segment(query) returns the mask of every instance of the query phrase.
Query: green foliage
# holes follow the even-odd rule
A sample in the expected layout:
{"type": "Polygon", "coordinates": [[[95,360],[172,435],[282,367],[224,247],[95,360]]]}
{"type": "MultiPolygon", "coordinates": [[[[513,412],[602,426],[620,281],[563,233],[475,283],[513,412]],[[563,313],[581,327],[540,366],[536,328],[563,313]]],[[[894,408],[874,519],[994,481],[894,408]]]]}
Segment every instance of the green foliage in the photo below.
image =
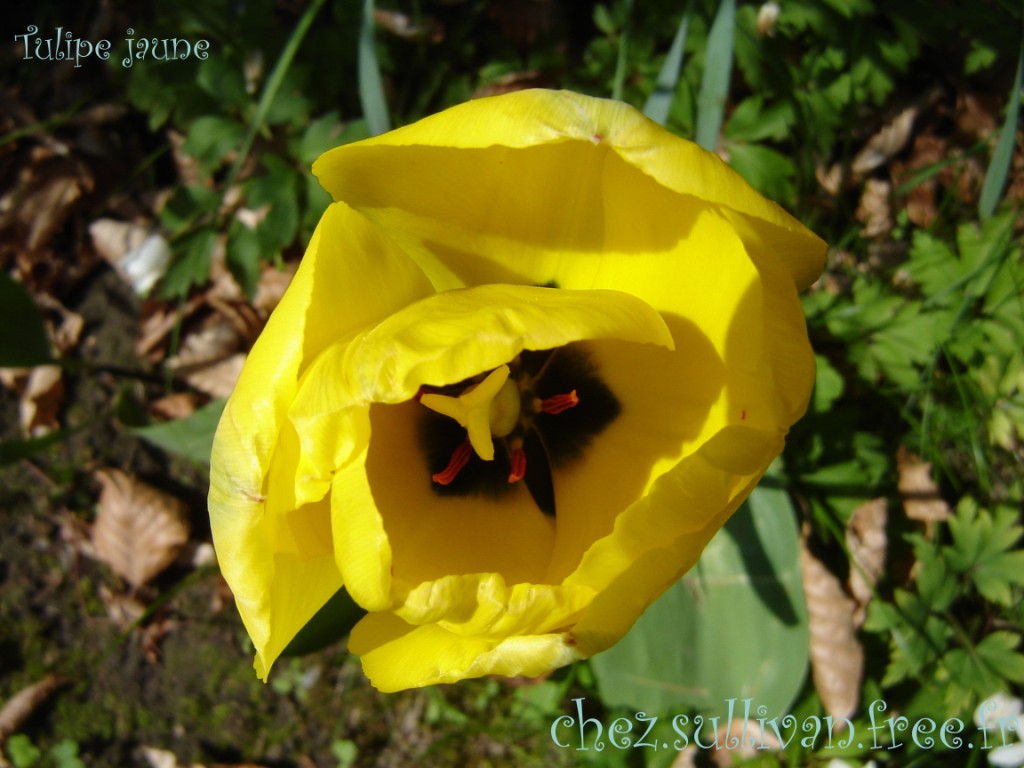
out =
{"type": "Polygon", "coordinates": [[[1005,689],[1006,682],[1024,683],[1024,655],[1018,651],[1021,638],[1016,632],[989,629],[1001,606],[1009,607],[1020,602],[1024,585],[1024,551],[1014,550],[1024,532],[1013,509],[1004,506],[991,511],[980,509],[972,499],[965,498],[948,522],[950,540],[946,544],[917,533],[909,536],[917,563],[916,577],[911,588],[897,588],[891,602],[872,602],[865,628],[888,638],[890,655],[882,685],[890,687],[909,679],[937,683],[947,715],[955,717],[998,690],[1005,689]],[[983,604],[981,600],[989,601],[988,616],[969,609],[983,604]]]}
{"type": "Polygon", "coordinates": [[[225,406],[225,400],[214,400],[183,419],[132,428],[133,432],[144,439],[170,452],[184,457],[198,465],[208,465],[210,457],[214,435],[225,406]]]}
{"type": "Polygon", "coordinates": [[[6,272],[0,272],[0,327],[7,329],[16,329],[16,332],[5,332],[0,335],[0,367],[30,366],[48,363],[52,360],[49,341],[41,314],[29,294],[22,285],[13,280],[6,272]]]}
{"type": "Polygon", "coordinates": [[[79,746],[76,742],[66,739],[61,740],[55,744],[45,753],[33,744],[31,740],[24,734],[15,734],[8,739],[6,745],[6,752],[11,764],[15,768],[85,768],[85,764],[79,756],[79,746]]]}

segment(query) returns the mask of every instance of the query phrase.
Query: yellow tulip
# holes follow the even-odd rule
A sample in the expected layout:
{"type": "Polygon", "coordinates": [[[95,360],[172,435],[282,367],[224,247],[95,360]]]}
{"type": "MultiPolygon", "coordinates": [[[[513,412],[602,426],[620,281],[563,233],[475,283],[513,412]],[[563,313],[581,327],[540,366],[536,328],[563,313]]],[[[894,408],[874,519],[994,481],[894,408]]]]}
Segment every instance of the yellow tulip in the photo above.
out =
{"type": "Polygon", "coordinates": [[[705,545],[755,486],[809,401],[814,365],[798,295],[822,270],[826,244],[776,205],[762,197],[715,156],[667,132],[627,105],[566,92],[526,91],[469,102],[390,133],[328,151],[312,169],[335,201],[324,214],[293,282],[252,351],[218,429],[212,455],[210,513],[218,557],[256,651],[255,668],[262,678],[291,639],[342,584],[367,612],[348,640],[374,685],[384,692],[484,675],[536,675],[607,648],[623,636],[647,606],[695,563],[705,545]]]}

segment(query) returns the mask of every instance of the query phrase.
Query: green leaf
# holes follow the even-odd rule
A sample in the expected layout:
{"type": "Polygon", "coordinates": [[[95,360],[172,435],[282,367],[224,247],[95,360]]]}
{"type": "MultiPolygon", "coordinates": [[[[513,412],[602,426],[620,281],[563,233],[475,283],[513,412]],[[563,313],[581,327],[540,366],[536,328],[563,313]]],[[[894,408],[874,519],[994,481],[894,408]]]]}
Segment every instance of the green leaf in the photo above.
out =
{"type": "Polygon", "coordinates": [[[845,385],[841,375],[829,362],[826,358],[820,355],[815,355],[816,371],[813,399],[813,411],[820,413],[826,412],[838,398],[842,396],[845,385]]]}
{"type": "Polygon", "coordinates": [[[180,298],[186,296],[193,286],[200,285],[208,279],[213,251],[217,238],[216,232],[210,229],[203,229],[182,238],[175,246],[180,255],[170,266],[162,279],[160,286],[160,296],[165,299],[180,298]]]}
{"type": "Polygon", "coordinates": [[[663,126],[667,122],[683,62],[683,56],[692,6],[688,0],[671,46],[656,80],[655,88],[644,105],[643,114],[663,126]]]}
{"type": "Polygon", "coordinates": [[[0,328],[5,329],[0,335],[0,367],[29,367],[49,363],[53,361],[50,349],[50,344],[41,313],[26,289],[5,272],[0,272],[0,328]]]}
{"type": "Polygon", "coordinates": [[[225,117],[209,115],[199,118],[192,124],[182,148],[184,152],[193,157],[208,171],[212,170],[224,161],[228,154],[238,149],[243,142],[246,128],[236,120],[225,117]]]}
{"type": "Polygon", "coordinates": [[[976,647],[975,651],[982,661],[1003,678],[1014,683],[1024,683],[1024,655],[1017,652],[1020,641],[1018,634],[1008,631],[995,631],[986,636],[976,647]]]}
{"type": "Polygon", "coordinates": [[[232,223],[228,232],[226,255],[227,264],[231,272],[251,302],[255,294],[260,276],[261,254],[260,241],[256,233],[236,218],[232,223]]]}
{"type": "Polygon", "coordinates": [[[779,202],[788,203],[795,198],[795,168],[791,160],[775,150],[762,146],[747,144],[728,143],[727,147],[730,165],[738,171],[753,187],[766,196],[779,202]]]}
{"type": "Polygon", "coordinates": [[[946,653],[942,660],[943,665],[948,672],[952,681],[962,688],[972,693],[980,699],[1004,687],[1003,679],[1015,682],[1024,681],[1024,657],[1015,651],[1019,640],[1015,634],[1005,631],[997,631],[988,635],[973,649],[957,648],[946,653]]]}
{"type": "Polygon", "coordinates": [[[998,141],[987,171],[979,201],[979,215],[984,220],[992,216],[1001,196],[1011,164],[1020,109],[1020,94],[1024,79],[1024,40],[1022,40],[1015,77],[1010,96],[1005,122],[1000,132],[998,141]]]}
{"type": "Polygon", "coordinates": [[[725,135],[731,142],[750,143],[768,140],[784,140],[789,133],[792,112],[788,104],[776,104],[766,109],[761,96],[752,96],[742,101],[731,113],[725,129],[725,135]]]}
{"type": "Polygon", "coordinates": [[[69,739],[63,739],[51,748],[50,752],[50,756],[56,768],[85,768],[85,763],[79,758],[79,745],[75,742],[69,739]]]}
{"type": "Polygon", "coordinates": [[[315,652],[343,639],[367,612],[353,601],[343,586],[317,612],[288,644],[282,653],[283,656],[300,656],[315,652]]]}
{"type": "Polygon", "coordinates": [[[377,57],[374,27],[374,0],[363,0],[363,16],[358,45],[358,73],[360,101],[371,135],[378,135],[391,129],[391,124],[377,57]]]}
{"type": "Polygon", "coordinates": [[[6,753],[15,768],[33,768],[38,762],[42,755],[41,751],[32,743],[28,736],[19,733],[11,736],[6,743],[6,753]]]}
{"type": "Polygon", "coordinates": [[[331,111],[312,121],[303,133],[294,152],[300,162],[305,166],[311,165],[323,152],[340,144],[344,126],[337,111],[331,111]]]}
{"type": "Polygon", "coordinates": [[[130,431],[142,438],[172,453],[182,456],[198,465],[209,464],[214,435],[225,406],[226,400],[215,400],[183,419],[133,428],[130,431]]]}
{"type": "Polygon", "coordinates": [[[733,44],[735,25],[735,0],[721,0],[708,36],[702,81],[698,105],[698,113],[695,139],[697,144],[709,151],[716,151],[732,72],[733,44]]]}
{"type": "Polygon", "coordinates": [[[758,488],[707,547],[696,567],[648,608],[622,642],[590,660],[605,705],[622,705],[649,712],[677,711],[683,707],[696,707],[712,715],[727,716],[729,699],[751,698],[774,714],[787,712],[802,685],[808,662],[807,617],[798,565],[798,534],[795,515],[785,490],[758,488]]]}
{"type": "Polygon", "coordinates": [[[221,105],[230,105],[242,111],[251,101],[250,97],[246,90],[245,78],[241,67],[230,60],[219,56],[212,56],[199,64],[198,71],[195,79],[195,83],[221,105]]]}
{"type": "Polygon", "coordinates": [[[994,516],[986,510],[979,510],[973,500],[965,498],[958,507],[956,514],[948,520],[953,542],[951,547],[947,547],[947,560],[951,568],[970,577],[981,594],[989,600],[1004,605],[1013,604],[1012,586],[1024,586],[1024,551],[1011,551],[1024,533],[1024,528],[1017,524],[1017,515],[1010,509],[998,509],[994,516]]]}

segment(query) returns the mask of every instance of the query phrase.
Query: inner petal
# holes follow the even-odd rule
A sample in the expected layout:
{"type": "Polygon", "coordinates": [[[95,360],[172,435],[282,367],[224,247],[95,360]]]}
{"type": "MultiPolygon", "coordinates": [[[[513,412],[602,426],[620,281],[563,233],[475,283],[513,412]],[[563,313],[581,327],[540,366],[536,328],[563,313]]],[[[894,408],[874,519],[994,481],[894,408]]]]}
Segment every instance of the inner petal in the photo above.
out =
{"type": "Polygon", "coordinates": [[[417,433],[422,406],[414,401],[394,405],[376,404],[370,407],[371,437],[366,467],[371,492],[392,547],[395,580],[412,585],[450,575],[490,572],[500,573],[508,583],[539,582],[547,570],[555,535],[554,523],[538,511],[526,489],[506,484],[507,491],[498,498],[483,496],[441,496],[432,487],[431,473],[417,433]]]}

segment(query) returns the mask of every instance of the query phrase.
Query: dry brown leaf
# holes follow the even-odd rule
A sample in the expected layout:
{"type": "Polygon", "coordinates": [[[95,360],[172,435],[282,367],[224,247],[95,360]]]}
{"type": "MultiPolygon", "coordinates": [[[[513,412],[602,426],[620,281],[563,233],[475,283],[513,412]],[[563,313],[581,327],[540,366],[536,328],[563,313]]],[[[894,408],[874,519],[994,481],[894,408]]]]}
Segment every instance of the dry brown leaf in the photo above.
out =
{"type": "Polygon", "coordinates": [[[227,397],[233,390],[246,355],[239,351],[242,341],[232,323],[225,316],[217,315],[204,329],[186,336],[180,352],[167,362],[167,366],[191,385],[212,397],[227,397]]]}
{"type": "Polygon", "coordinates": [[[696,768],[697,764],[698,748],[693,744],[688,744],[678,755],[673,761],[670,768],[696,768]]]}
{"type": "Polygon", "coordinates": [[[163,421],[173,421],[186,418],[195,412],[200,403],[200,397],[193,393],[180,392],[170,394],[149,403],[147,407],[147,412],[163,421]]]}
{"type": "Polygon", "coordinates": [[[959,92],[957,96],[955,117],[958,130],[964,134],[972,140],[983,139],[992,135],[996,130],[999,123],[999,116],[1001,112],[1000,98],[992,95],[984,95],[974,92],[959,92]]]}
{"type": "Polygon", "coordinates": [[[47,434],[59,427],[57,416],[64,394],[62,374],[59,366],[46,365],[29,368],[0,368],[0,384],[17,393],[19,397],[19,419],[23,435],[30,437],[36,437],[47,434]]]}
{"type": "Polygon", "coordinates": [[[118,594],[113,592],[105,586],[100,586],[99,594],[107,611],[107,615],[115,625],[123,630],[129,629],[144,616],[147,606],[145,602],[133,595],[118,594]]]}
{"type": "Polygon", "coordinates": [[[47,698],[67,681],[51,673],[39,681],[24,688],[9,699],[0,710],[0,745],[11,735],[18,731],[21,726],[47,698]]]}
{"type": "Polygon", "coordinates": [[[118,270],[126,253],[140,246],[149,234],[150,228],[144,224],[125,222],[109,218],[101,218],[91,223],[88,227],[94,249],[98,255],[112,267],[118,270]]]}
{"type": "Polygon", "coordinates": [[[811,665],[814,683],[826,713],[838,720],[852,716],[857,707],[864,662],[864,652],[855,635],[854,620],[854,602],[845,594],[839,581],[827,568],[808,551],[805,541],[801,543],[800,566],[808,609],[811,665]]]}
{"type": "Polygon", "coordinates": [[[874,135],[854,158],[851,164],[851,169],[854,174],[863,175],[883,165],[891,158],[901,152],[909,140],[918,111],[917,107],[912,106],[905,109],[890,123],[884,126],[878,133],[874,135]]]}
{"type": "Polygon", "coordinates": [[[856,218],[864,224],[860,233],[862,237],[871,238],[882,236],[889,232],[894,225],[890,200],[890,196],[892,187],[890,182],[877,179],[868,179],[865,183],[860,201],[856,213],[856,218]]]}
{"type": "Polygon", "coordinates": [[[14,192],[15,216],[26,228],[25,248],[29,252],[35,252],[51,240],[55,233],[59,230],[84,194],[92,190],[93,182],[83,167],[72,158],[58,156],[47,159],[32,167],[29,178],[24,179],[25,184],[14,192]]]}
{"type": "Polygon", "coordinates": [[[399,11],[376,9],[373,14],[374,23],[391,33],[403,39],[410,40],[426,40],[431,43],[440,43],[444,38],[444,27],[435,19],[421,15],[415,17],[399,11]]]}
{"type": "Polygon", "coordinates": [[[188,539],[189,532],[185,504],[180,500],[135,479],[116,469],[96,471],[96,477],[103,487],[98,504],[98,514],[92,530],[92,539],[97,557],[136,588],[145,584],[165,569],[174,559],[188,539]]]}
{"type": "Polygon", "coordinates": [[[253,302],[253,306],[268,316],[280,301],[286,289],[293,279],[298,265],[296,261],[285,264],[284,269],[279,270],[268,266],[262,271],[253,302]]]}
{"type": "Polygon", "coordinates": [[[932,478],[932,464],[924,461],[901,446],[897,453],[898,488],[900,492],[905,512],[909,519],[930,524],[947,519],[950,510],[948,505],[942,498],[938,487],[932,478]]]}
{"type": "Polygon", "coordinates": [[[226,398],[233,392],[246,358],[245,353],[237,353],[225,359],[189,370],[184,376],[187,382],[198,390],[214,398],[226,398]]]}
{"type": "Polygon", "coordinates": [[[887,549],[887,538],[886,529],[888,501],[884,497],[860,504],[853,512],[846,528],[846,540],[852,562],[848,582],[849,589],[856,603],[854,615],[854,627],[859,628],[865,619],[867,606],[873,596],[874,586],[884,569],[887,549]]]}

